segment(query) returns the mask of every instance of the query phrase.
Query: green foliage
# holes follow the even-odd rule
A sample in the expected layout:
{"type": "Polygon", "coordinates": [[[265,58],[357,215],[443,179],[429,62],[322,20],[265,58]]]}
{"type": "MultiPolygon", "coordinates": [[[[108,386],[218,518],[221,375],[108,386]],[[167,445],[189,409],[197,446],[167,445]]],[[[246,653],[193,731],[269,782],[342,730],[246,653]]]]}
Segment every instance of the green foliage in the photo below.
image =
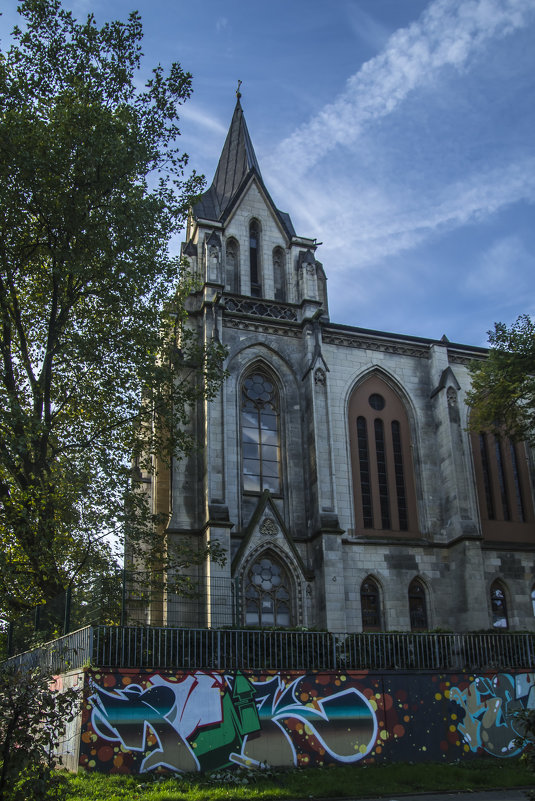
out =
{"type": "MultiPolygon", "coordinates": [[[[18,9],[24,24],[14,29],[11,47],[0,54],[0,615],[8,618],[56,595],[86,572],[103,537],[128,528],[133,551],[143,541],[155,530],[142,486],[132,481],[131,453],[146,471],[193,446],[193,437],[187,428],[190,410],[199,398],[211,398],[221,381],[224,350],[217,342],[199,344],[184,308],[193,283],[179,261],[168,254],[168,241],[181,227],[193,194],[203,187],[198,176],[185,177],[187,158],[177,147],[179,105],[191,95],[191,76],[174,63],[167,75],[158,66],[144,88],[138,88],[142,31],[138,13],[132,13],[127,22],[111,22],[98,29],[91,15],[81,24],[55,0],[24,0],[18,9]]],[[[157,543],[158,559],[167,558],[157,543]]]]}
{"type": "Polygon", "coordinates": [[[487,360],[473,363],[471,367],[472,381],[472,388],[467,397],[467,402],[472,408],[470,426],[473,431],[490,430],[498,434],[504,433],[518,441],[526,440],[531,443],[535,443],[535,325],[528,315],[521,315],[509,329],[502,323],[496,323],[494,331],[488,332],[491,349],[487,360]]]}
{"type": "Polygon", "coordinates": [[[363,761],[351,766],[336,766],[288,770],[265,770],[245,771],[239,768],[220,771],[215,775],[186,774],[172,778],[152,776],[106,776],[95,774],[79,774],[69,780],[69,801],[177,801],[213,801],[239,799],[246,801],[267,801],[271,799],[320,798],[346,797],[350,798],[375,797],[379,794],[389,797],[403,793],[482,790],[501,787],[508,788],[530,785],[531,775],[516,759],[485,759],[477,758],[455,763],[399,763],[367,764],[363,761]]]}
{"type": "Polygon", "coordinates": [[[54,753],[65,731],[66,726],[75,716],[80,700],[76,691],[71,688],[60,692],[50,689],[51,676],[39,669],[29,670],[16,670],[4,666],[0,672],[0,800],[5,801],[38,801],[64,798],[67,790],[66,780],[53,769],[57,763],[54,753]]]}

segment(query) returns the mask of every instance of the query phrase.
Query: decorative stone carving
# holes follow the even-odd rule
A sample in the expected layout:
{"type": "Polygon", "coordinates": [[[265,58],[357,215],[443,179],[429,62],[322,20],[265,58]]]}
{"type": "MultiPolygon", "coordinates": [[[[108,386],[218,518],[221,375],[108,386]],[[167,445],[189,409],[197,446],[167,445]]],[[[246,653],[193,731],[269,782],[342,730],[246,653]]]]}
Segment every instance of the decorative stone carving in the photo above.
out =
{"type": "Polygon", "coordinates": [[[457,405],[457,393],[455,389],[453,387],[449,387],[447,390],[447,400],[448,406],[453,407],[457,405]]]}
{"type": "Polygon", "coordinates": [[[296,310],[287,306],[274,303],[264,300],[260,301],[248,300],[243,300],[235,298],[229,298],[226,302],[226,310],[228,311],[241,313],[276,319],[295,321],[297,320],[297,314],[296,310]]]}
{"type": "Polygon", "coordinates": [[[270,517],[263,518],[263,520],[259,528],[260,532],[264,535],[269,536],[277,536],[278,532],[278,527],[274,519],[270,517]]]}
{"type": "Polygon", "coordinates": [[[322,386],[326,386],[326,375],[325,371],[321,368],[316,368],[314,375],[314,380],[316,385],[322,386]]]}

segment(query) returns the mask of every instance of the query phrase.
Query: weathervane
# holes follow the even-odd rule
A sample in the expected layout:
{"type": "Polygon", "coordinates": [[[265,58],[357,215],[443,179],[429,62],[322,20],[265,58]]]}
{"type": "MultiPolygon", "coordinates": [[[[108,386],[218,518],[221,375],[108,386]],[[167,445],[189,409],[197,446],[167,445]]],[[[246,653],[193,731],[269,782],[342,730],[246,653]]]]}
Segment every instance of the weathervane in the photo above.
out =
{"type": "Polygon", "coordinates": [[[242,82],[241,80],[238,80],[238,86],[236,90],[236,95],[238,100],[240,99],[242,95],[241,94],[240,89],[242,82]]]}

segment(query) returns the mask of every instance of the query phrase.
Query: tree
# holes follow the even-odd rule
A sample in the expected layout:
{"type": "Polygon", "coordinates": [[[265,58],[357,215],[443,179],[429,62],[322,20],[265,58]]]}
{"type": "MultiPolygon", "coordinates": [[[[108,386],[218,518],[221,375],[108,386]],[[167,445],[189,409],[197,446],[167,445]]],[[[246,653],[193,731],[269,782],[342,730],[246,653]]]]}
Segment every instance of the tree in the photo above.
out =
{"type": "Polygon", "coordinates": [[[495,330],[488,333],[491,348],[487,360],[473,363],[471,368],[472,380],[472,387],[467,397],[467,402],[472,408],[470,423],[472,430],[491,430],[498,434],[506,434],[515,440],[535,443],[535,325],[528,315],[521,315],[509,329],[504,323],[495,323],[495,330]]]}
{"type": "Polygon", "coordinates": [[[0,671],[0,800],[5,801],[25,801],[30,798],[34,801],[66,798],[65,777],[53,769],[61,760],[55,757],[55,752],[65,733],[67,725],[77,714],[81,700],[78,691],[72,688],[59,690],[53,687],[54,679],[41,668],[18,669],[3,665],[0,671]]]}
{"type": "Polygon", "coordinates": [[[9,616],[59,594],[87,565],[102,538],[128,524],[132,541],[146,539],[155,526],[142,494],[131,481],[131,453],[150,470],[156,453],[162,460],[193,446],[186,429],[190,407],[200,398],[212,398],[222,378],[223,348],[216,342],[201,345],[188,321],[184,305],[193,285],[182,264],[168,253],[169,239],[181,228],[193,194],[202,188],[202,180],[194,174],[185,178],[187,156],[177,150],[178,108],[191,94],[191,76],[174,63],[167,75],[158,65],[142,90],[137,88],[142,32],[139,14],[97,28],[92,14],[81,24],[55,0],[23,0],[19,8],[25,26],[13,29],[13,43],[0,56],[0,614],[9,616]]]}

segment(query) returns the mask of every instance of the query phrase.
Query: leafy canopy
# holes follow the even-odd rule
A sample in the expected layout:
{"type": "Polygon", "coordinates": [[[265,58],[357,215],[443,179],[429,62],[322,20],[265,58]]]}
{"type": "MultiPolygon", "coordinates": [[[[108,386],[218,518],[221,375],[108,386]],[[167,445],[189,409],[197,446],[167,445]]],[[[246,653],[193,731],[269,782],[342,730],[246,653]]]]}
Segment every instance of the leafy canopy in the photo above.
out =
{"type": "Polygon", "coordinates": [[[471,368],[472,378],[472,388],[466,399],[472,408],[470,423],[472,429],[476,431],[485,429],[506,434],[516,440],[535,443],[535,324],[528,315],[520,315],[509,329],[504,323],[495,323],[495,330],[488,332],[490,348],[488,359],[473,364],[471,368]]]}
{"type": "Polygon", "coordinates": [[[102,537],[125,525],[126,509],[131,513],[131,533],[146,536],[153,527],[141,494],[130,489],[130,454],[143,455],[149,469],[155,453],[169,455],[192,446],[185,429],[191,406],[199,397],[212,397],[221,379],[222,347],[214,342],[202,347],[186,321],[185,300],[192,287],[178,260],[169,255],[168,241],[181,228],[193,194],[202,189],[202,180],[194,174],[186,178],[187,157],[178,150],[178,108],[191,94],[191,76],[174,63],[167,74],[158,65],[144,87],[138,89],[142,32],[139,14],[132,13],[127,22],[111,22],[98,29],[92,14],[81,24],[55,0],[23,0],[19,8],[23,27],[14,29],[10,48],[0,53],[0,613],[8,615],[56,595],[84,568],[102,537]]]}

